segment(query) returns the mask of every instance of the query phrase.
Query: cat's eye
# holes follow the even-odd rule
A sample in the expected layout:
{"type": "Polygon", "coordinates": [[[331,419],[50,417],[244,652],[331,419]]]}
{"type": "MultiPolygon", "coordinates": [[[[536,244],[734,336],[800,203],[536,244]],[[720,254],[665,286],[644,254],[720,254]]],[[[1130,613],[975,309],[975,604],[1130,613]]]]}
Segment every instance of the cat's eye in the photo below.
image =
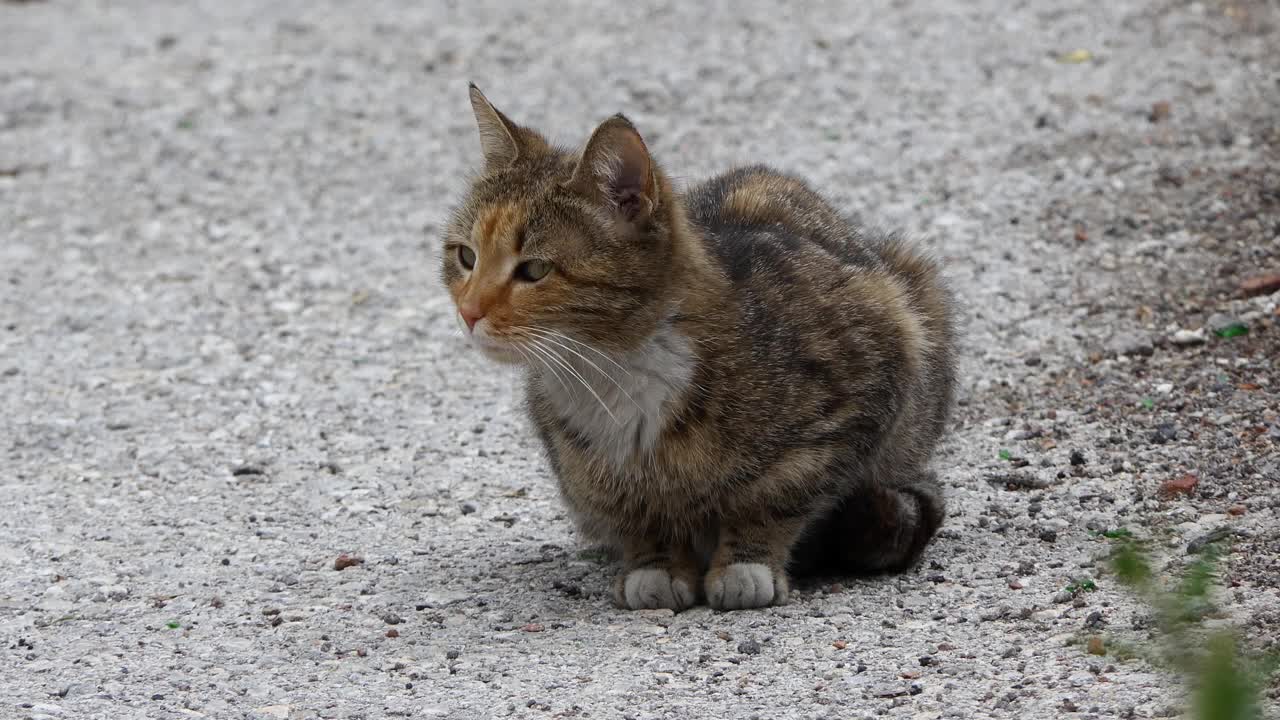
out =
{"type": "Polygon", "coordinates": [[[553,268],[552,264],[548,261],[535,259],[523,262],[518,265],[515,271],[515,277],[526,282],[536,282],[547,276],[553,268]]]}
{"type": "Polygon", "coordinates": [[[468,272],[474,268],[476,260],[475,252],[470,247],[463,245],[458,245],[458,261],[468,272]]]}

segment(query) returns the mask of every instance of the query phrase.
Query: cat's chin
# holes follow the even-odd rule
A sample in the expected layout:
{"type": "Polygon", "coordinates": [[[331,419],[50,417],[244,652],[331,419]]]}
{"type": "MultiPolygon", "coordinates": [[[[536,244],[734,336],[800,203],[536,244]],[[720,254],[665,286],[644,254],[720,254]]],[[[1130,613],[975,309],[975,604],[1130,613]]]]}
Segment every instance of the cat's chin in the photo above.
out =
{"type": "Polygon", "coordinates": [[[477,340],[472,343],[486,358],[497,363],[507,365],[520,365],[524,364],[524,359],[510,347],[490,341],[483,341],[477,340]]]}
{"type": "Polygon", "coordinates": [[[490,360],[506,365],[523,365],[524,361],[520,356],[510,351],[498,349],[483,349],[482,352],[490,360]]]}

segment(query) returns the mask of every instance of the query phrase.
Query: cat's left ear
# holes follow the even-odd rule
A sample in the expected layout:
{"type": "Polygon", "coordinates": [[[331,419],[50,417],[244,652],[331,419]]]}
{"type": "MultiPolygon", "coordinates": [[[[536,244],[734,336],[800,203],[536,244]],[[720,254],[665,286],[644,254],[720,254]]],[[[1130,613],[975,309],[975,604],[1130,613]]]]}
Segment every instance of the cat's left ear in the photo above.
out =
{"type": "Polygon", "coordinates": [[[629,222],[638,223],[648,218],[658,205],[658,189],[653,162],[642,138],[631,122],[619,114],[607,120],[596,129],[586,146],[571,179],[567,184],[572,189],[611,205],[629,222]]]}

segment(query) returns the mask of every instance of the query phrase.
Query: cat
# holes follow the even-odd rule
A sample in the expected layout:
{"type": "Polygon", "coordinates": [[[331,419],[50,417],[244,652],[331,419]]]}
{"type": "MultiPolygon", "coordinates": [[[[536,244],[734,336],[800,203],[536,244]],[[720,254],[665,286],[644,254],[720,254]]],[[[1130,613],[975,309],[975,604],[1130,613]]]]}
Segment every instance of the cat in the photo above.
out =
{"type": "Polygon", "coordinates": [[[494,361],[523,365],[528,412],[580,535],[618,550],[622,566],[613,590],[620,607],[684,609],[701,602],[725,611],[786,603],[792,575],[897,572],[914,566],[944,519],[944,498],[929,459],[947,424],[954,392],[955,303],[935,263],[896,234],[875,233],[846,219],[802,180],[761,165],[737,168],[680,192],[651,156],[638,130],[621,114],[597,126],[581,152],[566,151],[503,115],[472,83],[469,94],[479,132],[484,164],[452,214],[443,240],[442,275],[469,340],[494,361]]]}

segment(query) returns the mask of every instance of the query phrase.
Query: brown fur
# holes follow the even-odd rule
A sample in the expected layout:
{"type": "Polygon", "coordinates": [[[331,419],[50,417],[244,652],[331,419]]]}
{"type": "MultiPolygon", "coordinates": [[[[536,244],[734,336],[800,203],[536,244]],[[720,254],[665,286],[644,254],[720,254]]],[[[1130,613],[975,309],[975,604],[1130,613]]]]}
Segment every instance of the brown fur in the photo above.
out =
{"type": "Polygon", "coordinates": [[[915,563],[944,517],[940,489],[927,463],[947,421],[954,381],[952,300],[935,265],[897,236],[872,233],[849,222],[801,180],[760,166],[735,170],[677,194],[628,120],[616,115],[598,128],[580,154],[561,150],[499,113],[472,88],[487,166],[456,210],[445,240],[443,278],[458,305],[484,314],[474,333],[477,344],[494,358],[526,365],[528,410],[581,532],[622,550],[617,598],[625,607],[685,607],[701,597],[717,608],[739,608],[786,601],[790,571],[846,573],[904,569],[915,563]],[[550,261],[552,272],[531,282],[521,262],[550,261]],[[472,271],[458,260],[463,244],[477,254],[472,271]]]}

